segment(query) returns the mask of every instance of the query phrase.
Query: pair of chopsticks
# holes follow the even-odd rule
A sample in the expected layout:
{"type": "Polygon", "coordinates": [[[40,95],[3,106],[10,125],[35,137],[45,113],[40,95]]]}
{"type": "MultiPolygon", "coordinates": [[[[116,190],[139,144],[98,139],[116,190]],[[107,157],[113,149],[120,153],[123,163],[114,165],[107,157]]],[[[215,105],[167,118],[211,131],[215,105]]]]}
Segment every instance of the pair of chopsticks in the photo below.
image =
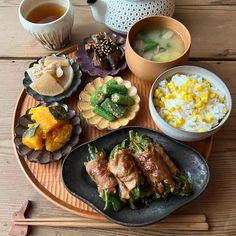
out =
{"type": "MultiPolygon", "coordinates": [[[[15,219],[14,222],[15,225],[41,226],[62,227],[68,227],[87,228],[110,229],[124,229],[127,227],[120,225],[116,224],[106,221],[97,221],[85,218],[71,217],[63,217],[59,218],[41,218],[15,219]]],[[[139,229],[158,230],[180,230],[187,231],[185,230],[201,231],[208,230],[208,224],[206,221],[206,216],[203,214],[191,214],[187,215],[172,215],[158,223],[143,227],[139,227],[139,229]]]]}

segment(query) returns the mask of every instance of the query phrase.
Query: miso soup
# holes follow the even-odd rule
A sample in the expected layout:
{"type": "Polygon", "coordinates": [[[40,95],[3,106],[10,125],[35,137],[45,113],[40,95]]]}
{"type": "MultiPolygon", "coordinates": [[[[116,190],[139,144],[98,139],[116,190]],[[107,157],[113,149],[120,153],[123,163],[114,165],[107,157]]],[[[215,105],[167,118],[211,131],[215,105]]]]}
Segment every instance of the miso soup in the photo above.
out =
{"type": "Polygon", "coordinates": [[[158,29],[144,30],[139,32],[135,37],[132,44],[133,48],[139,55],[148,60],[150,60],[158,62],[166,62],[174,60],[178,58],[183,54],[185,49],[183,40],[182,39],[177,33],[169,29],[165,28],[156,28],[158,29]]]}

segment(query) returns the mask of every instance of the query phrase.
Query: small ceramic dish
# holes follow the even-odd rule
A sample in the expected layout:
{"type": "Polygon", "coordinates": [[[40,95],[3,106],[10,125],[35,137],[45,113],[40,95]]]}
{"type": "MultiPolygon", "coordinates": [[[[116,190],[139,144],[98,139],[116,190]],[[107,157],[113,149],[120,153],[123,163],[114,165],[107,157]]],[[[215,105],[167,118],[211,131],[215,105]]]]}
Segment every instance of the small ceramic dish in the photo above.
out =
{"type": "MultiPolygon", "coordinates": [[[[42,101],[48,103],[59,101],[60,101],[71,96],[77,89],[81,82],[81,78],[82,74],[80,70],[79,64],[71,59],[66,57],[64,54],[58,55],[52,54],[49,56],[56,56],[62,58],[67,58],[72,68],[74,73],[74,77],[72,83],[68,89],[62,93],[55,96],[47,96],[41,95],[35,91],[30,87],[30,85],[32,82],[31,78],[30,77],[27,72],[25,72],[23,82],[24,87],[27,93],[28,94],[38,101],[42,101]]],[[[33,65],[38,63],[38,62],[41,58],[38,59],[38,60],[30,64],[29,68],[33,67],[33,65]]]]}
{"type": "Polygon", "coordinates": [[[92,141],[90,141],[81,145],[72,151],[65,159],[62,166],[62,180],[69,193],[83,201],[112,222],[132,227],[137,226],[143,226],[154,223],[163,219],[181,207],[192,201],[202,193],[208,184],[210,173],[206,162],[198,152],[191,148],[170,138],[163,134],[153,130],[142,127],[125,127],[109,133],[92,141]],[[102,149],[108,153],[116,144],[121,142],[128,137],[129,130],[133,130],[141,134],[151,137],[155,143],[161,144],[174,163],[178,166],[178,168],[186,174],[194,192],[188,197],[182,197],[170,196],[166,199],[154,201],[148,206],[133,210],[127,206],[116,212],[113,209],[111,205],[108,209],[104,211],[104,203],[98,194],[96,185],[90,178],[85,169],[84,162],[88,161],[86,158],[88,155],[88,144],[95,146],[99,149],[102,149]]]}
{"type": "Polygon", "coordinates": [[[128,32],[126,41],[125,54],[127,64],[131,71],[139,78],[144,80],[153,81],[157,78],[156,77],[166,70],[175,66],[182,65],[186,64],[188,60],[189,56],[190,49],[191,43],[191,37],[189,32],[187,28],[183,24],[176,20],[170,17],[162,16],[151,16],[142,19],[133,24],[128,32]],[[182,38],[184,45],[184,51],[182,55],[178,58],[174,60],[165,62],[159,62],[148,60],[142,57],[136,53],[132,47],[132,43],[135,36],[141,31],[156,28],[154,27],[163,28],[167,28],[177,33],[182,38]]]}
{"type": "Polygon", "coordinates": [[[203,68],[195,66],[179,66],[168,70],[160,75],[155,81],[152,86],[149,97],[149,108],[152,118],[161,131],[167,135],[178,140],[183,141],[196,141],[204,139],[212,135],[218,131],[222,127],[229,117],[232,107],[232,99],[229,91],[227,87],[224,83],[218,76],[211,72],[203,68]],[[163,119],[159,114],[154,105],[153,100],[154,91],[161,81],[165,79],[169,79],[177,73],[182,74],[187,74],[200,75],[213,85],[220,91],[222,91],[225,96],[228,111],[227,113],[217,126],[208,131],[204,132],[192,132],[184,130],[179,129],[172,126],[163,119]]]}
{"type": "MultiPolygon", "coordinates": [[[[28,127],[28,123],[29,124],[33,123],[28,113],[30,109],[26,112],[26,114],[20,117],[14,130],[14,142],[16,146],[16,148],[20,156],[25,157],[31,162],[34,162],[42,164],[46,164],[52,162],[58,161],[63,158],[70,153],[73,148],[74,147],[78,144],[79,140],[79,136],[82,130],[80,124],[80,120],[75,111],[71,109],[69,109],[67,105],[63,104],[62,106],[69,112],[69,122],[73,127],[73,128],[70,140],[59,150],[54,152],[50,152],[45,150],[45,147],[41,150],[36,151],[27,147],[26,146],[22,144],[22,138],[23,134],[28,127]]],[[[54,103],[48,104],[45,106],[54,105],[59,105],[58,103],[54,102],[54,103]]],[[[46,105],[44,104],[39,104],[38,106],[42,105],[46,105]]]]}
{"type": "Polygon", "coordinates": [[[124,70],[127,66],[124,55],[124,50],[125,38],[119,35],[112,33],[108,33],[114,42],[118,45],[120,49],[123,53],[122,56],[122,60],[119,68],[112,70],[107,70],[99,68],[93,65],[91,58],[89,58],[85,49],[85,42],[86,42],[88,38],[85,38],[83,42],[83,43],[78,46],[78,49],[76,54],[78,62],[82,71],[90,75],[91,76],[99,76],[104,77],[108,75],[113,76],[117,75],[119,72],[124,70]]]}
{"type": "Polygon", "coordinates": [[[80,111],[80,114],[81,118],[85,119],[88,124],[95,127],[100,130],[108,129],[109,130],[117,129],[123,126],[126,126],[130,121],[134,119],[136,115],[140,108],[139,104],[140,102],[140,97],[138,96],[136,87],[133,86],[130,81],[126,80],[124,80],[120,77],[115,77],[107,76],[103,78],[100,77],[87,84],[82,92],[80,93],[79,98],[78,107],[80,111]],[[133,106],[127,107],[125,114],[122,117],[111,122],[108,121],[94,113],[93,110],[94,107],[89,103],[90,96],[91,96],[94,90],[101,86],[109,80],[110,80],[112,79],[117,80],[118,84],[122,84],[126,86],[128,89],[128,95],[133,97],[135,101],[135,103],[133,106]]]}

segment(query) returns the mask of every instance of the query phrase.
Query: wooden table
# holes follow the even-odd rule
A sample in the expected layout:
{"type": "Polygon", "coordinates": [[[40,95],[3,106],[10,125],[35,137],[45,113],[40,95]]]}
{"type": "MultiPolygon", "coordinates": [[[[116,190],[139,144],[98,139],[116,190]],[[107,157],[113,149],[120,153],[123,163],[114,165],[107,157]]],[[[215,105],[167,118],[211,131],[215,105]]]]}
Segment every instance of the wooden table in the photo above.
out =
{"type": "MultiPolygon", "coordinates": [[[[18,96],[22,88],[23,73],[30,63],[36,58],[48,54],[47,50],[41,47],[20,25],[17,14],[19,0],[0,0],[0,117],[0,231],[0,235],[7,235],[11,222],[11,213],[18,209],[23,200],[29,199],[33,201],[34,205],[31,211],[30,217],[57,216],[71,216],[71,214],[55,206],[42,197],[30,184],[20,169],[13,152],[11,130],[13,110],[18,96]]],[[[222,78],[230,89],[233,99],[236,100],[236,19],[236,0],[176,0],[177,8],[174,17],[184,23],[188,28],[192,36],[192,45],[190,63],[210,69],[222,78]]],[[[236,110],[234,106],[230,119],[222,130],[215,135],[213,149],[208,163],[211,171],[211,179],[208,187],[201,197],[179,211],[181,213],[206,213],[210,226],[210,231],[201,233],[201,235],[236,235],[236,124],[236,110]]],[[[32,231],[32,235],[50,236],[83,235],[126,235],[130,234],[141,235],[172,235],[168,232],[153,232],[141,230],[130,229],[119,231],[110,231],[91,229],[81,230],[75,229],[41,228],[34,227],[32,231]]],[[[74,0],[75,22],[73,29],[73,43],[80,41],[87,35],[106,28],[102,25],[96,23],[93,19],[89,8],[84,1],[74,0]]],[[[199,235],[199,233],[181,232],[175,232],[174,235],[199,235]]]]}

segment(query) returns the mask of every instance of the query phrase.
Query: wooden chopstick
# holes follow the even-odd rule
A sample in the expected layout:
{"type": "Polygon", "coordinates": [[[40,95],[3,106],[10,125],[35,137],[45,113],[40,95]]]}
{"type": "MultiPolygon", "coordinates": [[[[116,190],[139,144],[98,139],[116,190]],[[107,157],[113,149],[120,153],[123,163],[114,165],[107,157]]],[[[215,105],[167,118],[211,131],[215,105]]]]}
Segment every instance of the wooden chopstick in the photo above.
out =
{"type": "MultiPolygon", "coordinates": [[[[161,221],[163,223],[173,223],[171,222],[178,223],[202,223],[206,222],[206,216],[203,214],[181,214],[177,215],[173,215],[169,216],[161,221]]],[[[16,219],[15,222],[94,222],[94,220],[89,219],[85,218],[71,217],[58,217],[54,218],[34,218],[20,219],[16,219]]]]}
{"type": "MultiPolygon", "coordinates": [[[[15,225],[20,225],[37,226],[41,226],[62,227],[70,227],[85,228],[89,228],[110,229],[125,229],[126,227],[121,225],[115,224],[108,222],[97,222],[93,224],[91,224],[91,222],[43,222],[14,222],[15,225]]],[[[185,230],[201,231],[208,230],[208,223],[159,223],[155,224],[143,227],[139,227],[139,229],[158,230],[180,230],[187,231],[185,230]]]]}
{"type": "MultiPolygon", "coordinates": [[[[116,224],[106,221],[97,221],[84,218],[70,217],[62,217],[60,218],[46,218],[24,219],[15,219],[14,224],[18,225],[39,226],[65,227],[91,228],[108,229],[121,229],[126,227],[121,225],[116,224]]],[[[199,231],[208,230],[208,224],[206,221],[206,216],[202,214],[198,214],[194,215],[174,215],[170,216],[159,223],[154,224],[144,227],[139,227],[140,229],[159,230],[184,230],[184,231],[188,230],[199,231]]]]}

